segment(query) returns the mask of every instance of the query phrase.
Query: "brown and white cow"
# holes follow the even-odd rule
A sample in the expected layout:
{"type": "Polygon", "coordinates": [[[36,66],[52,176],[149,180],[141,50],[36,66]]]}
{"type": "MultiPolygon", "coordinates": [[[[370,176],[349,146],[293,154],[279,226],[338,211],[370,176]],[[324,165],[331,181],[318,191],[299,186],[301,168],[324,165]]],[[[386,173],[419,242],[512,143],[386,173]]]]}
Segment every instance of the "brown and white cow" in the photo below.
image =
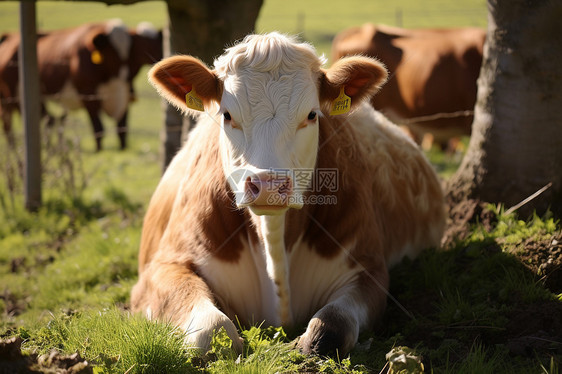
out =
{"type": "Polygon", "coordinates": [[[334,39],[332,45],[332,62],[344,56],[359,54],[378,58],[387,66],[390,76],[389,81],[372,102],[375,109],[380,110],[396,123],[404,123],[419,144],[425,132],[431,134],[436,142],[445,145],[450,138],[471,134],[472,113],[476,101],[477,81],[482,61],[483,46],[485,41],[485,30],[478,28],[423,29],[405,29],[381,25],[365,24],[339,32],[334,39]]]}
{"type": "MultiPolygon", "coordinates": [[[[93,129],[98,150],[102,149],[102,140],[104,129],[100,116],[101,110],[117,121],[117,129],[122,149],[126,147],[128,105],[134,96],[132,82],[142,65],[154,63],[162,58],[162,33],[142,23],[137,30],[128,30],[119,19],[105,22],[84,24],[78,27],[38,34],[37,49],[41,91],[45,99],[55,100],[68,110],[83,108],[87,110],[93,129]]],[[[12,111],[19,109],[18,88],[18,50],[20,42],[20,34],[9,34],[4,36],[0,48],[0,109],[5,132],[12,143],[13,141],[11,131],[12,111]]]]}
{"type": "Polygon", "coordinates": [[[360,331],[372,327],[385,309],[389,282],[388,267],[407,256],[415,256],[424,248],[439,245],[444,227],[444,205],[441,187],[435,172],[415,143],[364,101],[370,99],[388,77],[384,67],[374,59],[363,57],[343,58],[326,71],[313,47],[282,34],[250,35],[216,59],[213,71],[192,56],[172,56],[153,66],[148,79],[166,99],[186,113],[191,108],[205,110],[185,144],[169,166],[151,200],[144,222],[139,259],[139,280],[132,292],[132,308],[150,317],[172,322],[187,331],[187,342],[203,349],[208,346],[213,331],[224,327],[239,351],[242,344],[232,319],[248,324],[295,326],[308,325],[298,344],[304,353],[348,352],[355,345],[360,331]],[[351,106],[349,114],[330,115],[332,107],[343,112],[351,106]]]}

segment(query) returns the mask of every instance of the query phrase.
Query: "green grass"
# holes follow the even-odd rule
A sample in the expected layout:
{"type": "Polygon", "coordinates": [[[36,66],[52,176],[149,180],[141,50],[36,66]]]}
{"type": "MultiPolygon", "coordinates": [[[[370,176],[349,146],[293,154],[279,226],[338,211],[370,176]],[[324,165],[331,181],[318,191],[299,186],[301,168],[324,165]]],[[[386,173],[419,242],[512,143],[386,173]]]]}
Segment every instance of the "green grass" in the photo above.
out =
{"type": "Polygon", "coordinates": [[[130,316],[117,309],[110,309],[97,312],[71,313],[54,316],[45,327],[41,328],[33,338],[29,338],[25,344],[30,349],[34,348],[40,353],[48,353],[47,347],[56,347],[64,352],[77,352],[95,362],[103,372],[112,373],[188,373],[192,368],[188,361],[190,354],[183,345],[184,333],[172,326],[167,324],[150,322],[138,316],[130,316]]]}
{"type": "MultiPolygon", "coordinates": [[[[103,152],[96,154],[90,125],[84,112],[73,112],[65,123],[62,138],[56,130],[42,132],[44,153],[43,206],[36,214],[23,210],[22,186],[15,153],[0,152],[0,336],[19,335],[25,339],[24,350],[45,353],[54,347],[69,354],[78,351],[94,365],[96,372],[121,373],[175,372],[236,373],[293,372],[357,373],[380,372],[387,363],[385,355],[396,347],[409,347],[414,357],[422,357],[427,373],[557,373],[560,366],[560,342],[552,342],[550,349],[533,351],[529,356],[513,356],[506,342],[515,337],[511,321],[521,315],[562,302],[561,297],[547,290],[541,278],[518,260],[529,238],[539,241],[560,232],[560,223],[548,216],[523,221],[494,207],[496,221],[491,229],[475,223],[470,235],[446,250],[428,251],[415,261],[406,261],[391,271],[391,300],[380,327],[360,335],[360,343],[347,358],[303,357],[293,347],[298,331],[284,333],[283,329],[245,326],[240,329],[246,345],[241,357],[231,354],[228,340],[219,333],[209,354],[201,354],[182,346],[182,334],[169,325],[153,323],[127,313],[130,289],[137,279],[137,254],[144,211],[160,176],[160,133],[162,122],[161,100],[147,83],[145,68],[134,83],[140,100],[132,105],[130,116],[130,148],[120,152],[114,123],[105,117],[106,133],[103,152]]],[[[258,32],[276,30],[300,34],[315,44],[320,52],[328,54],[330,38],[340,29],[365,22],[400,23],[407,27],[474,25],[486,25],[485,1],[412,1],[330,2],[283,1],[266,1],[257,24],[258,32]]],[[[76,3],[39,1],[37,22],[42,29],[66,27],[90,20],[120,17],[131,26],[144,19],[160,27],[166,23],[165,2],[148,2],[126,7],[86,2],[76,3]]],[[[18,29],[18,2],[0,2],[0,32],[18,29]]],[[[428,155],[443,177],[453,173],[461,157],[451,158],[434,149],[428,155]]],[[[21,123],[14,124],[19,139],[22,135],[21,123]]],[[[24,159],[20,143],[17,158],[24,159]]],[[[0,149],[7,149],[2,137],[0,149]]]]}
{"type": "MultiPolygon", "coordinates": [[[[114,18],[122,18],[128,25],[133,26],[142,21],[150,21],[157,27],[163,27],[167,21],[166,6],[165,1],[149,1],[138,3],[133,6],[117,5],[108,6],[100,2],[74,2],[52,1],[37,1],[37,28],[40,30],[48,30],[71,27],[78,25],[85,22],[91,22],[114,18]]],[[[13,31],[19,29],[19,2],[15,1],[3,1],[0,5],[0,23],[1,27],[0,32],[13,31]]]]}

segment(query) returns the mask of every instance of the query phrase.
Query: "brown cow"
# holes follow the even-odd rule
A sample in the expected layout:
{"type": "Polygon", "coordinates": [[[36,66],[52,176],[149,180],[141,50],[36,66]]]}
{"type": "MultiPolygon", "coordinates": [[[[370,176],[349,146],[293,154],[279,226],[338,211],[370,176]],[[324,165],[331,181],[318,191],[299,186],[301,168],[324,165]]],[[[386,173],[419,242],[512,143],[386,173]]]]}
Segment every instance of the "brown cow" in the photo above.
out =
{"type": "Polygon", "coordinates": [[[378,58],[388,67],[390,79],[382,90],[372,101],[373,106],[384,113],[394,122],[406,125],[419,144],[425,132],[430,133],[436,141],[444,146],[450,138],[471,134],[472,112],[476,101],[477,81],[480,69],[485,38],[485,30],[476,28],[430,29],[405,29],[381,25],[367,24],[345,30],[335,36],[332,45],[332,62],[344,56],[359,54],[378,58]]]}
{"type": "MultiPolygon", "coordinates": [[[[154,63],[162,58],[162,33],[143,25],[137,30],[128,30],[119,19],[105,22],[84,24],[78,27],[38,34],[37,49],[41,91],[44,98],[57,101],[66,109],[72,110],[84,107],[88,112],[96,140],[97,151],[101,149],[104,130],[100,117],[101,110],[117,121],[117,126],[121,148],[126,148],[127,118],[128,106],[133,96],[132,82],[142,65],[154,63]]],[[[11,120],[13,110],[19,109],[18,88],[18,50],[20,42],[19,34],[5,35],[0,46],[0,109],[5,132],[12,143],[11,120]]]]}
{"type": "Polygon", "coordinates": [[[440,243],[445,221],[443,195],[436,173],[413,141],[366,103],[388,76],[383,66],[374,59],[359,57],[344,58],[325,71],[313,47],[277,33],[248,36],[216,60],[212,71],[193,56],[172,56],[155,65],[149,73],[151,82],[166,99],[184,111],[205,110],[184,146],[171,162],[153,196],[144,222],[139,259],[139,280],[131,294],[132,309],[172,323],[187,331],[187,343],[206,349],[213,331],[223,326],[239,351],[241,344],[233,319],[245,324],[262,323],[287,326],[309,324],[297,344],[306,353],[346,353],[355,345],[360,331],[371,328],[385,309],[388,290],[388,266],[440,243]]]}

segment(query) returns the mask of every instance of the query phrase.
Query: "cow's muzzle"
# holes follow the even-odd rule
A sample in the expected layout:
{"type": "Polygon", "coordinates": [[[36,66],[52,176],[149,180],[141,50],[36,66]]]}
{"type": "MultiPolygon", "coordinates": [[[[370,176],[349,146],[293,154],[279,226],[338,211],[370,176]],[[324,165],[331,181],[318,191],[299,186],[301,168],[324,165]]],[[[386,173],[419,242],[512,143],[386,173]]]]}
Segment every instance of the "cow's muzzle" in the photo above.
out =
{"type": "Polygon", "coordinates": [[[293,192],[293,182],[291,177],[287,171],[283,170],[269,170],[265,171],[260,171],[246,176],[241,187],[241,199],[236,203],[240,207],[248,207],[255,213],[261,215],[279,214],[289,208],[291,199],[293,192]]]}

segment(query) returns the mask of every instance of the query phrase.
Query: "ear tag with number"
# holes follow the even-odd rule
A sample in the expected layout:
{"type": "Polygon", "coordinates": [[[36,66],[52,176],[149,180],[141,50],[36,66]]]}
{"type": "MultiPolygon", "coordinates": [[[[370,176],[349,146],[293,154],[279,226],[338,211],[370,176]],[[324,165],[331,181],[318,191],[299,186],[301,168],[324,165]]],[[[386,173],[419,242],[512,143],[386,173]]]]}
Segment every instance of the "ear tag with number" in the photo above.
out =
{"type": "Polygon", "coordinates": [[[91,62],[97,65],[101,64],[103,62],[103,58],[100,52],[97,49],[91,52],[91,62]]]}
{"type": "Polygon", "coordinates": [[[204,111],[204,107],[202,99],[197,95],[194,88],[191,91],[186,94],[186,104],[188,108],[203,112],[204,111]]]}
{"type": "Polygon", "coordinates": [[[351,98],[345,94],[344,87],[343,85],[340,90],[340,94],[339,95],[332,103],[331,112],[330,110],[330,115],[337,115],[346,113],[350,111],[351,105],[351,98]]]}

